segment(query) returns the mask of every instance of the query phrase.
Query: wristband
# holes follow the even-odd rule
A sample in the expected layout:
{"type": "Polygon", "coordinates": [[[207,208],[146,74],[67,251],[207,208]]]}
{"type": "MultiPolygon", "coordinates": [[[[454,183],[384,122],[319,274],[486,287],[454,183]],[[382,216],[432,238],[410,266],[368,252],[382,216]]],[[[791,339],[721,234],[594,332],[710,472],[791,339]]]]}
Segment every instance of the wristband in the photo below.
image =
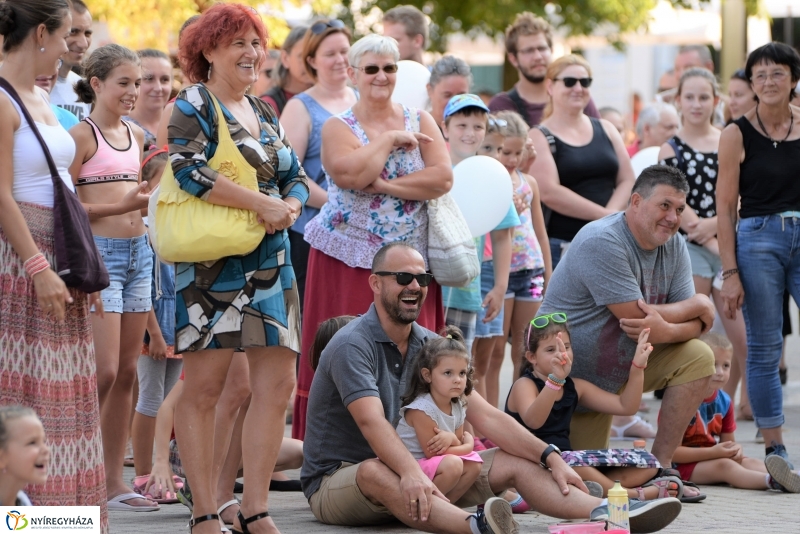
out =
{"type": "Polygon", "coordinates": [[[562,389],[562,386],[554,383],[548,379],[545,383],[545,387],[547,387],[553,390],[558,391],[562,389]]]}
{"type": "Polygon", "coordinates": [[[553,374],[552,373],[548,375],[548,379],[557,385],[563,386],[566,382],[566,379],[560,379],[553,374]]]}
{"type": "Polygon", "coordinates": [[[633,367],[635,367],[643,370],[647,368],[647,365],[641,366],[637,365],[633,360],[631,363],[633,367]]]}
{"type": "Polygon", "coordinates": [[[41,272],[50,268],[50,264],[43,254],[39,252],[24,262],[23,266],[28,276],[32,277],[41,272]]]}

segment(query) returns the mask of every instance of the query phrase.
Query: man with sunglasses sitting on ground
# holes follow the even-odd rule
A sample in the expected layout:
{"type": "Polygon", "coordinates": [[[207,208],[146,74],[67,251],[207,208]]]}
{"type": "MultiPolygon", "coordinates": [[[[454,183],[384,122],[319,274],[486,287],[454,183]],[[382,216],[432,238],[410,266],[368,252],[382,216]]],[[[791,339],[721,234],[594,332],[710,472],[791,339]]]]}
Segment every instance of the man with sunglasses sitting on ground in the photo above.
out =
{"type": "MultiPolygon", "coordinates": [[[[695,294],[688,251],[683,238],[677,234],[689,189],[685,176],[679,170],[656,164],[644,170],[634,185],[627,209],[587,224],[578,232],[551,278],[539,314],[565,312],[569,318],[574,358],[572,377],[586,380],[609,392],[617,392],[625,386],[640,331],[650,327],[649,341],[656,347],[649,359],[644,380],[644,392],[666,387],[657,434],[651,450],[663,466],[669,468],[675,451],[687,426],[702,402],[715,369],[713,351],[697,337],[711,329],[715,309],[706,295],[695,294]]],[[[574,450],[608,449],[612,415],[584,411],[573,414],[570,437],[574,450]]],[[[685,482],[681,497],[684,502],[696,502],[706,497],[685,482]]],[[[660,475],[678,475],[677,471],[666,469],[660,475]]]]}
{"type": "MultiPolygon", "coordinates": [[[[504,413],[490,405],[474,392],[470,394],[467,421],[501,448],[479,452],[483,460],[482,471],[472,488],[456,503],[449,503],[425,474],[395,432],[407,375],[413,368],[413,359],[427,338],[437,335],[415,323],[425,300],[432,276],[426,273],[423,257],[409,245],[398,242],[383,246],[374,257],[369,282],[374,301],[365,315],[355,319],[336,333],[322,353],[310,393],[301,481],[315,518],[324,523],[349,526],[374,525],[398,520],[415,529],[439,533],[508,534],[518,532],[509,503],[496,497],[512,486],[540,513],[570,519],[607,519],[607,503],[589,495],[579,476],[561,459],[555,448],[539,440],[504,413]],[[486,503],[483,510],[471,515],[461,508],[486,503]]],[[[631,505],[631,532],[653,532],[669,524],[679,512],[668,498],[631,505]]]]}

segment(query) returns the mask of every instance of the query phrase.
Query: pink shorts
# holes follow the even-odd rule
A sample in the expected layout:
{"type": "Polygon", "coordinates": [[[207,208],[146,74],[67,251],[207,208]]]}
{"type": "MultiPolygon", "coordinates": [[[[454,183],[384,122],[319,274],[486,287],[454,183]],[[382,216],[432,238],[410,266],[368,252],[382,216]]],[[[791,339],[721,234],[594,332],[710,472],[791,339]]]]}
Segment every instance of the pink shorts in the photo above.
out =
{"type": "MultiPolygon", "coordinates": [[[[438,455],[433,457],[418,459],[418,461],[424,473],[429,479],[433,480],[439,465],[446,455],[438,455]]],[[[459,456],[462,460],[475,462],[478,463],[483,463],[482,458],[474,451],[468,454],[459,456]]]]}

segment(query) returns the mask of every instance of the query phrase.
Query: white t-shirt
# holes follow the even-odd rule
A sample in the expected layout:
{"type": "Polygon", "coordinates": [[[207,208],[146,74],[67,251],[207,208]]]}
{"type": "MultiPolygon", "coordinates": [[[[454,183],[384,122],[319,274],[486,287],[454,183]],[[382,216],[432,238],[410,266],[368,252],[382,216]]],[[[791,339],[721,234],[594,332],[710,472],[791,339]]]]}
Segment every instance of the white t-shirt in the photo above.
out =
{"type": "Polygon", "coordinates": [[[79,102],[77,95],[74,90],[74,84],[82,78],[74,72],[70,71],[66,78],[57,77],[56,82],[50,94],[50,99],[51,103],[72,112],[80,121],[89,116],[91,109],[91,105],[79,102]]]}

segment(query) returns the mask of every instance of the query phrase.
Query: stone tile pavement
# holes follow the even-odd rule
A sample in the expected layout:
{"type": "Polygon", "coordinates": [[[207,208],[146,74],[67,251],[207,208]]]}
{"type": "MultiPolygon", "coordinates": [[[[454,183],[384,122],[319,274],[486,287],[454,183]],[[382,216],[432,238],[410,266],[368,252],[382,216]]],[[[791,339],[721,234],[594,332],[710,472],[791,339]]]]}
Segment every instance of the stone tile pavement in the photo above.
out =
{"type": "MultiPolygon", "coordinates": [[[[704,486],[703,491],[709,495],[704,503],[684,505],[680,518],[661,532],[668,534],[707,532],[727,534],[748,534],[756,532],[800,533],[800,496],[764,491],[748,491],[719,486],[704,486]]],[[[284,534],[304,534],[357,532],[364,533],[381,532],[401,534],[417,532],[400,524],[379,527],[347,528],[324,525],[315,520],[302,494],[273,492],[270,496],[270,511],[276,524],[284,534]]],[[[164,506],[159,512],[144,513],[110,512],[111,534],[172,533],[188,533],[189,510],[180,504],[164,506]]],[[[786,444],[796,464],[800,464],[800,336],[790,337],[789,352],[789,383],[784,389],[784,397],[786,418],[785,435],[786,444]]],[[[739,421],[736,440],[744,445],[746,456],[763,457],[763,445],[754,441],[756,430],[753,422],[739,421]]],[[[516,516],[523,533],[547,533],[547,526],[558,522],[552,518],[530,512],[516,516]]],[[[644,416],[654,424],[660,402],[648,395],[647,403],[652,410],[644,416]]],[[[133,469],[125,468],[125,479],[133,478],[133,469]]],[[[633,446],[631,442],[619,441],[617,447],[633,446]]],[[[298,472],[289,472],[290,478],[299,478],[298,472]]],[[[510,376],[511,371],[504,369],[503,376],[510,376]]],[[[511,384],[505,383],[506,390],[511,384]]]]}

